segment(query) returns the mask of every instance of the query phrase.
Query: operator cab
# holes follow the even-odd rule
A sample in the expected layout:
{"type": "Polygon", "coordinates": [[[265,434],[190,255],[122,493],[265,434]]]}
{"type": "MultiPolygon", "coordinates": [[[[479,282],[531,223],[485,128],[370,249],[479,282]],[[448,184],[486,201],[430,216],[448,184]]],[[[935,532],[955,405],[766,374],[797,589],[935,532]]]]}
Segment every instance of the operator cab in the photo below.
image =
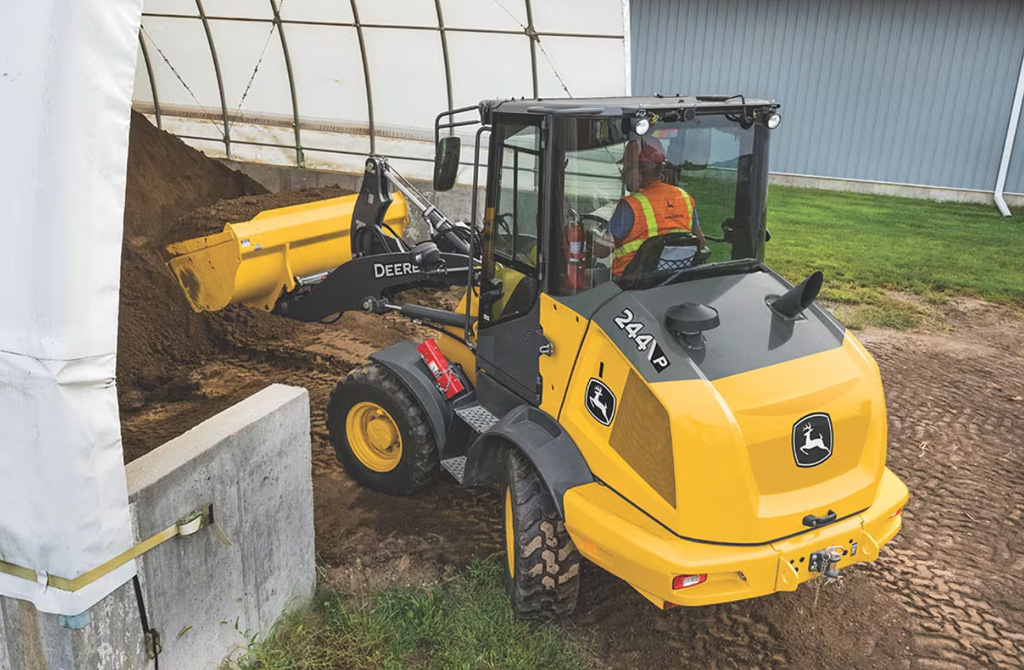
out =
{"type": "MultiPolygon", "coordinates": [[[[510,318],[528,312],[537,294],[543,291],[556,296],[576,295],[612,281],[622,290],[642,289],[721,272],[743,271],[763,260],[766,237],[765,212],[769,131],[779,124],[778,105],[771,101],[722,96],[486,101],[477,107],[454,111],[479,110],[483,131],[490,131],[489,150],[499,157],[487,181],[483,245],[485,296],[484,323],[510,318]],[[657,180],[662,185],[684,191],[692,207],[690,231],[665,229],[634,245],[630,264],[614,268],[627,223],[619,214],[640,189],[630,174],[629,150],[639,145],[657,148],[660,153],[657,180]]],[[[438,155],[453,155],[451,140],[457,157],[457,137],[440,141],[438,155]]],[[[438,172],[450,172],[452,185],[458,162],[437,160],[438,172]]],[[[441,124],[439,116],[439,129],[472,122],[441,124]]]]}
{"type": "MultiPolygon", "coordinates": [[[[523,365],[525,349],[536,349],[531,333],[537,330],[540,295],[559,297],[648,289],[699,277],[750,272],[758,268],[764,257],[768,138],[780,119],[775,102],[734,96],[485,101],[479,105],[441,113],[436,125],[435,191],[453,187],[461,148],[458,136],[441,137],[442,131],[477,123],[456,118],[460,113],[479,112],[475,165],[489,164],[482,220],[478,359],[521,397],[535,402],[539,394],[536,365],[523,365]],[[648,173],[643,184],[637,180],[630,157],[637,147],[653,147],[657,162],[645,166],[648,173]],[[643,208],[638,197],[655,180],[661,192],[681,192],[680,196],[643,208]],[[646,224],[656,226],[649,234],[626,234],[646,212],[652,215],[646,224]],[[663,224],[665,217],[686,207],[682,229],[663,224]],[[490,154],[485,162],[479,158],[484,145],[490,154]],[[510,327],[492,329],[499,322],[510,327]]],[[[473,211],[477,213],[478,175],[474,172],[473,211]]]]}

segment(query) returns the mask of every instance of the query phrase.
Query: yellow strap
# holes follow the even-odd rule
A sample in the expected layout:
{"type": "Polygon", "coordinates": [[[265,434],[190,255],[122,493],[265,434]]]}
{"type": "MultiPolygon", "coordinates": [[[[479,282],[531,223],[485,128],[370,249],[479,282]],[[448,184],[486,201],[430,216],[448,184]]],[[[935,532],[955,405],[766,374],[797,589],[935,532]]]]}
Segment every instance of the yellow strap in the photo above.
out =
{"type": "MultiPolygon", "coordinates": [[[[174,537],[190,535],[207,526],[211,526],[221,541],[227,546],[231,544],[219,526],[212,520],[211,505],[207,504],[202,508],[188,515],[172,525],[95,568],[72,579],[47,574],[46,583],[48,587],[70,592],[74,592],[81,589],[170,539],[174,537]]],[[[36,570],[0,561],[0,572],[30,581],[37,582],[38,578],[36,570]]]]}
{"type": "Polygon", "coordinates": [[[633,195],[640,204],[644,215],[649,237],[654,237],[658,235],[658,225],[653,208],[649,200],[643,193],[638,192],[633,195]]]}
{"type": "Polygon", "coordinates": [[[616,258],[632,253],[639,249],[646,240],[646,238],[641,238],[624,244],[614,249],[613,256],[616,258]]]}

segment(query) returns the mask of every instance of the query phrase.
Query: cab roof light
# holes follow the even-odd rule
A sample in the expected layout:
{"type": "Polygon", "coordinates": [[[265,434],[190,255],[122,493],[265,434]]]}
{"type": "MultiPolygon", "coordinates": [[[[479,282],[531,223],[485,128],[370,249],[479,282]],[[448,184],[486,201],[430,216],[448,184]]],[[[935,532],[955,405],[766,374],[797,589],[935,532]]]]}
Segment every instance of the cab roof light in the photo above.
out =
{"type": "Polygon", "coordinates": [[[679,575],[673,578],[672,589],[675,590],[692,587],[704,583],[707,579],[707,573],[703,574],[699,574],[679,575]]]}

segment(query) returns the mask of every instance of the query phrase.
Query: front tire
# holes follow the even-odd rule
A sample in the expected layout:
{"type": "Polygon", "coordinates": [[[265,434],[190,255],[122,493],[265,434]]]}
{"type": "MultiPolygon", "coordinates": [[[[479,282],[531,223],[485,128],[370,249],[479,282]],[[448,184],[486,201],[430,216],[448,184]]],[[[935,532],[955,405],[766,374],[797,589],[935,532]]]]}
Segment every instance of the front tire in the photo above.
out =
{"type": "Polygon", "coordinates": [[[348,473],[360,484],[377,491],[393,495],[410,495],[430,482],[439,472],[438,449],[421,403],[409,392],[396,375],[379,363],[370,362],[352,371],[338,383],[331,395],[327,410],[327,422],[331,443],[338,459],[348,473]]]}
{"type": "Polygon", "coordinates": [[[576,607],[579,586],[580,556],[559,515],[550,492],[529,460],[518,448],[508,448],[506,455],[503,480],[504,528],[506,556],[504,569],[506,589],[515,614],[524,618],[543,619],[568,616],[576,607]]]}

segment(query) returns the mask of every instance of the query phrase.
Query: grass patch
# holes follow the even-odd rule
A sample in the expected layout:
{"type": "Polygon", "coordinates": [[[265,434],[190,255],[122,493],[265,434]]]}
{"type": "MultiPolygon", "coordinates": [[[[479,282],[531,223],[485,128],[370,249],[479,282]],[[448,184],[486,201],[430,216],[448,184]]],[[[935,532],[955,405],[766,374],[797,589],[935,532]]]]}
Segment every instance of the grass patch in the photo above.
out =
{"type": "Polygon", "coordinates": [[[766,247],[766,262],[791,280],[798,280],[820,268],[826,276],[821,298],[839,305],[837,312],[853,327],[872,325],[900,328],[918,326],[927,311],[923,306],[944,304],[951,295],[972,295],[996,302],[1024,305],[1024,224],[1002,218],[994,208],[978,205],[935,202],[897,197],[835,192],[779,186],[770,187],[768,225],[773,237],[766,247]],[[921,301],[901,300],[891,296],[893,290],[917,295],[921,301]]]}
{"type": "Polygon", "coordinates": [[[266,640],[252,642],[243,656],[226,666],[243,670],[374,670],[476,668],[574,670],[594,667],[589,655],[576,643],[569,641],[557,626],[532,624],[514,619],[501,583],[501,566],[494,561],[476,561],[451,580],[438,585],[415,588],[385,590],[368,601],[360,602],[330,591],[321,592],[312,606],[285,617],[266,640]]]}

